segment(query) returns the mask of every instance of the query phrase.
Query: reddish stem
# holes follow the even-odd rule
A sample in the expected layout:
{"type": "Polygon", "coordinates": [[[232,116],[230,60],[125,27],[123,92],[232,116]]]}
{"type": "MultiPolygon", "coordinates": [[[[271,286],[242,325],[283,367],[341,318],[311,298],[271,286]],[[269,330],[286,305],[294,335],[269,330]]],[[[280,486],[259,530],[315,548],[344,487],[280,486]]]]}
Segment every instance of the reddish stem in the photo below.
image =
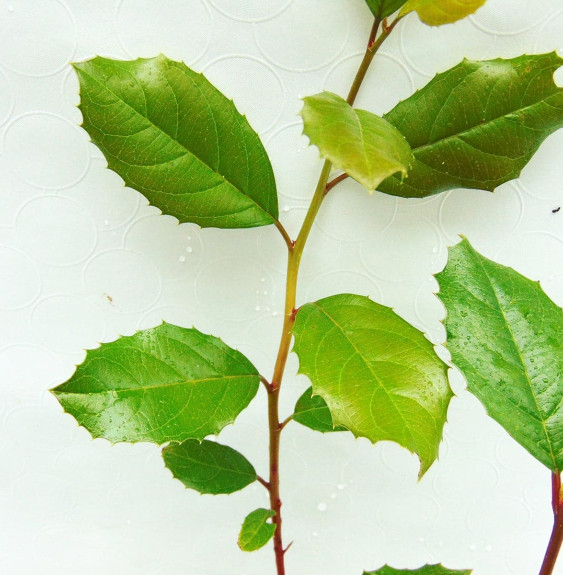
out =
{"type": "Polygon", "coordinates": [[[563,496],[561,492],[561,477],[559,473],[552,473],[552,506],[554,517],[554,523],[552,532],[545,556],[539,575],[552,575],[563,541],[563,496]]]}

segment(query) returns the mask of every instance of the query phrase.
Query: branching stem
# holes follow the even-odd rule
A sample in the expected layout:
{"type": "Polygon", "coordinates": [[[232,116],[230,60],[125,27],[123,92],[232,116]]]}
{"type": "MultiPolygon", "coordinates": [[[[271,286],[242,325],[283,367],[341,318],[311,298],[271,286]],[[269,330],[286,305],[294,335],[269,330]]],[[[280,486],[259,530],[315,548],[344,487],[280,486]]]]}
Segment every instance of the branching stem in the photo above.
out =
{"type": "MultiPolygon", "coordinates": [[[[284,315],[281,338],[273,375],[268,388],[268,404],[270,472],[269,482],[262,480],[267,487],[270,497],[270,505],[275,514],[272,520],[276,527],[274,535],[274,547],[277,575],[285,575],[284,557],[291,544],[284,549],[282,537],[282,524],[279,469],[280,436],[285,425],[292,420],[291,416],[280,422],[279,415],[279,400],[280,388],[289,353],[296,313],[297,281],[302,255],[313,224],[327,192],[338,183],[345,179],[346,175],[338,176],[329,185],[328,181],[332,167],[331,162],[325,160],[314,195],[297,238],[292,241],[280,222],[276,220],[276,226],[285,240],[288,250],[288,258],[284,315]]],[[[374,56],[400,19],[398,17],[394,22],[383,30],[377,39],[377,34],[381,23],[381,19],[375,19],[370,35],[366,52],[346,100],[351,106],[354,102],[374,56]]]]}
{"type": "Polygon", "coordinates": [[[552,532],[548,546],[539,575],[552,575],[556,563],[563,541],[563,495],[561,491],[561,477],[559,473],[552,473],[552,506],[554,518],[554,523],[552,532]]]}

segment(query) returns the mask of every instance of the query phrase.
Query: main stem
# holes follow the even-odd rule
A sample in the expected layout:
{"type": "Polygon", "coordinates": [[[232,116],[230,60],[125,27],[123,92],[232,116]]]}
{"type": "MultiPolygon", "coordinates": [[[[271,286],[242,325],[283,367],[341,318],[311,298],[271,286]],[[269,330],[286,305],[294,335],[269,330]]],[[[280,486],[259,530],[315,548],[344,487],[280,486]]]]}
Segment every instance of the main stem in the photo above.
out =
{"type": "MultiPolygon", "coordinates": [[[[279,418],[279,400],[280,388],[290,348],[293,327],[295,322],[297,285],[299,269],[304,249],[315,219],[326,194],[328,181],[332,166],[331,162],[325,161],[313,198],[295,243],[288,240],[287,234],[282,234],[288,246],[288,259],[284,316],[281,338],[273,375],[268,391],[268,412],[270,444],[269,448],[270,470],[268,486],[271,508],[275,513],[273,519],[276,529],[273,537],[277,575],[285,575],[284,557],[288,547],[283,547],[279,467],[280,440],[281,432],[284,427],[279,418]]],[[[381,35],[376,39],[378,29],[381,23],[380,19],[375,20],[371,31],[367,49],[348,96],[347,103],[353,104],[375,54],[399,20],[398,17],[388,28],[385,24],[381,35]]]]}
{"type": "Polygon", "coordinates": [[[552,532],[548,546],[539,575],[552,575],[556,563],[563,541],[563,496],[561,492],[561,477],[559,473],[552,473],[552,506],[554,517],[554,523],[552,532]]]}

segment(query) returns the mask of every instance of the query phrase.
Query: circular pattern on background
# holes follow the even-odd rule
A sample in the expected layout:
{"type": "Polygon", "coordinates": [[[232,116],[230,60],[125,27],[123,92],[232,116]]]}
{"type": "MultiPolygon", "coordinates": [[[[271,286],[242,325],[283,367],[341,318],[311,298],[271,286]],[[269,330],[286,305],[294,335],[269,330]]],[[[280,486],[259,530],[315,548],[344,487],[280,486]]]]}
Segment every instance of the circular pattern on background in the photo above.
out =
{"type": "Polygon", "coordinates": [[[14,100],[10,83],[8,79],[4,73],[0,69],[0,93],[2,96],[0,99],[0,126],[8,120],[13,109],[14,104],[14,100]]]}
{"type": "Polygon", "coordinates": [[[329,193],[319,214],[317,220],[320,230],[329,237],[340,241],[353,242],[367,241],[381,235],[391,225],[395,222],[397,211],[397,199],[392,196],[378,193],[370,194],[363,186],[352,180],[348,179],[341,183],[329,193]]]}
{"type": "Polygon", "coordinates": [[[176,279],[184,276],[198,267],[203,255],[203,246],[195,225],[178,225],[177,219],[164,216],[150,216],[136,221],[128,228],[124,240],[124,247],[149,257],[166,279],[176,279]]]}
{"type": "Polygon", "coordinates": [[[309,281],[309,284],[304,301],[314,301],[340,293],[350,293],[353,289],[353,293],[369,297],[376,302],[381,302],[384,297],[380,288],[368,275],[358,271],[344,270],[340,270],[337,272],[331,272],[317,276],[313,279],[309,281]]]}
{"type": "Polygon", "coordinates": [[[235,4],[230,0],[209,0],[212,6],[221,13],[231,19],[246,22],[261,22],[276,17],[288,8],[293,0],[239,0],[235,4]]]}
{"type": "Polygon", "coordinates": [[[95,256],[87,265],[84,271],[83,281],[87,290],[91,293],[109,309],[126,313],[135,313],[145,311],[159,299],[161,292],[161,277],[154,264],[143,256],[129,250],[116,249],[103,252],[95,256]]]}
{"type": "Polygon", "coordinates": [[[429,220],[418,215],[398,214],[387,229],[377,237],[377,250],[372,249],[372,244],[368,242],[361,246],[360,253],[361,261],[369,273],[384,281],[391,282],[399,282],[415,276],[428,275],[429,270],[432,270],[441,250],[441,240],[439,232],[435,225],[429,220]]]}
{"type": "Polygon", "coordinates": [[[65,266],[75,265],[83,261],[93,252],[97,242],[97,233],[93,222],[89,215],[80,204],[64,197],[52,196],[42,196],[33,199],[23,206],[18,215],[16,222],[16,230],[21,244],[30,255],[47,264],[65,266]]]}
{"type": "Polygon", "coordinates": [[[474,25],[488,34],[501,36],[508,35],[516,35],[524,33],[532,29],[542,23],[548,17],[549,11],[549,3],[544,0],[535,0],[531,2],[528,0],[511,0],[510,10],[503,3],[488,2],[483,6],[473,15],[470,18],[474,25]]]}
{"type": "Polygon", "coordinates": [[[233,99],[239,112],[246,115],[253,129],[260,133],[266,132],[277,122],[283,110],[284,104],[284,91],[282,81],[274,70],[268,65],[254,57],[238,55],[219,58],[204,67],[205,76],[213,85],[233,99]]]}
{"type": "Polygon", "coordinates": [[[55,354],[34,344],[16,344],[0,350],[0,388],[3,393],[8,393],[21,400],[37,399],[47,392],[48,388],[62,380],[65,376],[62,363],[55,354]]]}
{"type": "Polygon", "coordinates": [[[105,325],[103,318],[97,309],[85,300],[70,294],[58,294],[41,300],[37,303],[31,313],[31,325],[35,335],[45,345],[58,351],[66,352],[94,348],[104,339],[105,325]]]}
{"type": "Polygon", "coordinates": [[[423,75],[433,77],[437,70],[444,71],[458,64],[464,58],[480,60],[497,57],[495,37],[487,34],[466,20],[462,20],[454,25],[431,27],[421,23],[417,18],[412,16],[405,19],[399,31],[401,51],[407,62],[413,69],[423,75]]]}
{"type": "Polygon", "coordinates": [[[297,122],[282,127],[274,132],[268,141],[267,146],[275,174],[277,187],[280,193],[285,197],[298,200],[310,200],[312,192],[315,188],[319,176],[317,164],[319,157],[318,149],[309,145],[309,140],[303,133],[303,122],[297,122]]]}
{"type": "Polygon", "coordinates": [[[78,127],[60,116],[45,112],[33,112],[16,118],[7,126],[3,144],[3,154],[14,173],[27,183],[47,189],[61,189],[73,186],[83,178],[89,166],[89,156],[84,135],[78,127]]]}
{"type": "Polygon", "coordinates": [[[525,530],[530,522],[530,511],[527,505],[519,499],[499,494],[494,497],[489,497],[473,504],[467,516],[467,524],[471,532],[486,540],[496,540],[501,533],[503,538],[507,539],[520,533],[525,530]]]}
{"type": "Polygon", "coordinates": [[[63,69],[72,58],[76,45],[76,35],[75,26],[71,14],[64,4],[56,0],[35,0],[31,2],[21,2],[4,12],[0,18],[0,63],[9,69],[23,75],[39,77],[54,74],[63,69]]]}
{"type": "Polygon", "coordinates": [[[256,293],[266,291],[271,293],[273,286],[272,280],[263,268],[243,258],[232,258],[228,259],[214,260],[202,269],[195,279],[195,286],[198,303],[210,314],[216,317],[233,321],[245,321],[261,309],[259,297],[256,293]]]}
{"type": "Polygon", "coordinates": [[[168,0],[164,2],[156,2],[152,0],[120,0],[116,9],[116,18],[117,32],[121,45],[131,57],[152,57],[159,53],[167,54],[171,58],[184,59],[187,63],[192,63],[201,58],[206,51],[212,38],[213,20],[206,3],[199,0],[168,0]]]}
{"type": "Polygon", "coordinates": [[[313,71],[327,65],[341,53],[348,39],[350,26],[348,15],[337,2],[328,2],[324,0],[294,0],[290,7],[279,16],[254,28],[254,39],[260,51],[268,61],[282,69],[294,72],[313,71]],[[284,51],[280,50],[280,46],[284,46],[284,51]]]}
{"type": "Polygon", "coordinates": [[[521,196],[517,188],[511,184],[509,184],[496,193],[478,190],[454,190],[443,195],[439,211],[439,226],[452,242],[456,242],[460,234],[466,235],[476,246],[478,241],[496,243],[503,242],[517,227],[523,218],[523,204],[521,196]]]}
{"type": "Polygon", "coordinates": [[[0,246],[0,269],[2,272],[0,275],[0,309],[5,309],[12,310],[25,307],[31,304],[39,294],[41,289],[41,278],[35,263],[27,256],[23,253],[11,248],[4,246],[0,246]]]}
{"type": "MultiPolygon", "coordinates": [[[[392,109],[398,102],[407,98],[415,91],[415,84],[411,73],[407,66],[396,58],[383,52],[379,52],[375,57],[372,66],[377,70],[378,74],[367,74],[357,98],[354,107],[367,110],[380,115],[392,109]],[[385,90],[381,89],[381,78],[385,78],[385,90]]],[[[323,89],[345,96],[347,93],[364,54],[361,52],[347,57],[335,64],[328,72],[323,82],[323,89]]]]}
{"type": "Polygon", "coordinates": [[[563,37],[560,32],[563,28],[563,8],[549,17],[545,24],[539,29],[535,47],[537,53],[548,52],[557,49],[560,55],[562,53],[563,43],[563,37]],[[558,44],[554,43],[554,39],[559,40],[558,44]]]}

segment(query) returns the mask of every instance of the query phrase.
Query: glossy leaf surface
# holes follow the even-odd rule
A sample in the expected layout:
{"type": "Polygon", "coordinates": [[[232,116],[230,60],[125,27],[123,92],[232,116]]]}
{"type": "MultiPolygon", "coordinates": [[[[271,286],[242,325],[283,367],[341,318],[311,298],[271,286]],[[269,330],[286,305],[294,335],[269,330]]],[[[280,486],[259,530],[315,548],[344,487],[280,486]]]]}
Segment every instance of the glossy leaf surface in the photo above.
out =
{"type": "Polygon", "coordinates": [[[469,390],[483,403],[489,414],[535,457],[554,472],[563,471],[563,310],[550,300],[538,284],[522,276],[512,269],[488,260],[473,249],[466,239],[449,250],[449,260],[445,270],[436,276],[440,286],[439,296],[447,310],[446,326],[448,337],[448,346],[454,363],[466,378],[469,390]]]}
{"type": "Polygon", "coordinates": [[[374,191],[383,180],[396,172],[400,172],[403,177],[407,175],[408,168],[412,161],[412,154],[409,146],[400,132],[385,120],[367,111],[353,109],[342,97],[329,92],[324,92],[317,95],[305,98],[301,114],[304,124],[304,133],[309,137],[311,144],[317,146],[322,157],[331,161],[335,167],[344,171],[363,185],[370,191],[374,191]]]}
{"type": "Polygon", "coordinates": [[[312,386],[301,395],[295,406],[293,419],[299,423],[309,428],[323,433],[337,431],[346,431],[345,427],[334,427],[331,413],[324,399],[318,395],[312,395],[313,391],[312,386]]]}
{"type": "Polygon", "coordinates": [[[257,478],[255,469],[245,457],[237,451],[227,446],[211,441],[205,440],[201,442],[195,439],[191,439],[179,444],[171,444],[164,448],[162,452],[166,467],[170,470],[175,478],[179,480],[187,487],[205,494],[229,494],[242,489],[256,480],[257,478]]]}
{"type": "Polygon", "coordinates": [[[209,434],[216,434],[233,421],[255,396],[259,385],[259,375],[253,365],[239,352],[229,347],[217,338],[203,334],[195,329],[187,329],[164,323],[157,327],[108,343],[88,352],[85,360],[70,379],[52,391],[67,412],[74,416],[80,425],[89,430],[93,437],[103,437],[113,442],[150,441],[159,444],[169,441],[181,442],[191,438],[202,439],[209,434]]]}
{"type": "Polygon", "coordinates": [[[121,61],[98,57],[74,66],[79,78],[83,126],[106,157],[109,167],[120,175],[127,185],[143,193],[153,205],[182,222],[193,222],[203,227],[240,228],[272,224],[278,215],[277,194],[271,165],[260,139],[234,105],[200,74],[194,72],[184,64],[159,56],[155,58],[121,61]]]}
{"type": "Polygon", "coordinates": [[[238,541],[239,547],[244,551],[254,551],[259,549],[268,543],[275,533],[276,525],[267,521],[275,515],[275,512],[269,509],[260,508],[253,511],[246,517],[241,528],[238,541]]]}
{"type": "Polygon", "coordinates": [[[451,570],[446,568],[441,565],[427,565],[416,570],[401,569],[397,569],[387,566],[385,566],[375,571],[369,572],[364,572],[364,575],[471,575],[472,571],[470,570],[451,570]]]}
{"type": "Polygon", "coordinates": [[[384,117],[402,132],[411,146],[415,159],[409,172],[409,177],[403,180],[395,176],[387,179],[377,188],[382,192],[403,197],[419,198],[458,188],[472,188],[492,191],[504,182],[517,178],[545,138],[563,126],[563,89],[557,87],[553,80],[553,74],[563,61],[554,53],[535,56],[523,56],[510,60],[498,60],[475,62],[466,60],[448,71],[437,75],[429,84],[398,105],[384,117]]]}
{"type": "Polygon", "coordinates": [[[389,16],[398,10],[402,6],[406,3],[407,0],[365,0],[368,6],[372,12],[375,17],[380,18],[384,18],[389,16]]]}
{"type": "Polygon", "coordinates": [[[299,357],[300,371],[310,378],[314,392],[322,396],[329,408],[335,425],[342,425],[358,436],[366,437],[372,441],[391,440],[418,454],[421,461],[421,475],[427,470],[436,458],[449,403],[452,396],[447,377],[447,367],[436,355],[432,345],[423,334],[398,316],[391,309],[376,303],[365,297],[351,294],[341,294],[304,305],[297,314],[294,329],[295,343],[294,350],[299,357]]]}
{"type": "Polygon", "coordinates": [[[399,15],[405,15],[415,10],[422,22],[432,26],[438,26],[455,22],[464,18],[476,12],[479,8],[485,4],[486,0],[408,0],[401,11],[399,15]]]}

